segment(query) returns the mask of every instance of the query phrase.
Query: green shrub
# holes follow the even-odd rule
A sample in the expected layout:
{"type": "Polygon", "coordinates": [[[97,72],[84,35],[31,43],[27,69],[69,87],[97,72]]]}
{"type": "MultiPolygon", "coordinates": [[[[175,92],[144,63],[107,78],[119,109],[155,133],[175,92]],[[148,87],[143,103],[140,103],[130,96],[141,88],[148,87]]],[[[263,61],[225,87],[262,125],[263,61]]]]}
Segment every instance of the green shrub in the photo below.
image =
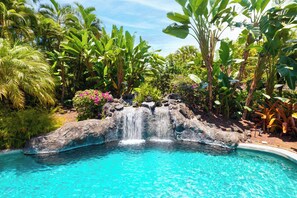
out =
{"type": "Polygon", "coordinates": [[[5,149],[20,148],[24,147],[26,141],[33,137],[38,135],[47,133],[52,131],[61,126],[53,117],[52,114],[45,110],[37,109],[28,109],[16,111],[10,111],[12,110],[2,108],[0,112],[0,149],[5,149]]]}
{"type": "Polygon", "coordinates": [[[198,84],[191,80],[188,76],[178,75],[171,82],[171,92],[174,93],[178,94],[185,103],[193,110],[203,109],[207,108],[207,103],[206,101],[207,93],[205,84],[202,83],[198,84]]]}
{"type": "Polygon", "coordinates": [[[78,120],[83,120],[97,118],[101,119],[102,108],[105,103],[113,100],[113,97],[108,93],[103,93],[97,90],[93,90],[89,89],[91,90],[80,91],[76,92],[75,96],[73,99],[73,104],[75,108],[78,113],[78,120]]]}
{"type": "Polygon", "coordinates": [[[297,103],[297,91],[285,90],[284,89],[282,97],[290,99],[291,102],[293,103],[297,103]]]}
{"type": "Polygon", "coordinates": [[[161,91],[156,88],[152,86],[147,83],[143,83],[139,88],[134,89],[137,93],[135,98],[134,101],[141,103],[145,101],[148,97],[151,97],[152,100],[156,102],[162,99],[162,95],[161,91]]]}

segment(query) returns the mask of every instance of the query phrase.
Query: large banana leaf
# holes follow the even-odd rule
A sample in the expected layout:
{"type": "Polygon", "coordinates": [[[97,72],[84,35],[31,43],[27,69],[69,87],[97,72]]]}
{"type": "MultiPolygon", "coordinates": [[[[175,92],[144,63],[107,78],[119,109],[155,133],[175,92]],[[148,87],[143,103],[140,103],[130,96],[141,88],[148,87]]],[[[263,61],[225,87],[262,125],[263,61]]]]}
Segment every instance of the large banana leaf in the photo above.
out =
{"type": "Polygon", "coordinates": [[[180,38],[184,39],[185,38],[189,35],[189,26],[187,25],[179,25],[176,23],[172,23],[174,24],[169,25],[167,28],[163,29],[163,32],[170,35],[180,38]]]}

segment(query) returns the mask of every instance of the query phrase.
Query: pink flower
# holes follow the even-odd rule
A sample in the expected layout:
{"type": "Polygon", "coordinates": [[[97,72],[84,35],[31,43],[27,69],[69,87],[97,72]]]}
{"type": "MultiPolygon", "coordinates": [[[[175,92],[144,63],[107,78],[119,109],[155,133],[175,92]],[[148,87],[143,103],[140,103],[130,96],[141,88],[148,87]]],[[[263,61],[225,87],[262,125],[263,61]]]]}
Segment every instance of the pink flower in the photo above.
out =
{"type": "Polygon", "coordinates": [[[113,99],[111,95],[109,95],[107,99],[107,100],[111,102],[112,100],[113,102],[113,99]]]}
{"type": "Polygon", "coordinates": [[[196,89],[198,86],[199,85],[196,84],[192,85],[192,89],[196,89]]]}

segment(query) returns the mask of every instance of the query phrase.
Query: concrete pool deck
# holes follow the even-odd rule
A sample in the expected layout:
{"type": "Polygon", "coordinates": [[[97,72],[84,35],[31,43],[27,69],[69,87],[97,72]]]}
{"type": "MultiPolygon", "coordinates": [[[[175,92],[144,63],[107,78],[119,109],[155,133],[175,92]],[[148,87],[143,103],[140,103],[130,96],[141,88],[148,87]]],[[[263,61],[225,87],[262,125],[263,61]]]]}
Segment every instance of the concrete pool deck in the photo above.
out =
{"type": "Polygon", "coordinates": [[[287,150],[273,147],[269,146],[259,145],[257,144],[241,143],[237,146],[238,149],[251,150],[263,152],[270,153],[280,156],[281,156],[287,159],[296,163],[297,165],[297,154],[287,150]]]}

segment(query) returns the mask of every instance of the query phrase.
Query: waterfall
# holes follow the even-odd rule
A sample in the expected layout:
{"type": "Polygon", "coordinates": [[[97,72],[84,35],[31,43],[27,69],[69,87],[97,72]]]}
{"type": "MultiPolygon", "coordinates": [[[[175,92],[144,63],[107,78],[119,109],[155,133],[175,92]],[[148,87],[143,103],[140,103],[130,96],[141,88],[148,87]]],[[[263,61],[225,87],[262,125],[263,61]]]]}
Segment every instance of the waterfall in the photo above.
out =
{"type": "Polygon", "coordinates": [[[154,113],[153,118],[150,124],[150,128],[151,132],[153,132],[155,136],[149,139],[152,141],[165,142],[171,142],[172,137],[171,137],[173,129],[172,128],[168,107],[159,107],[155,109],[154,113]]]}
{"type": "Polygon", "coordinates": [[[170,142],[174,139],[173,134],[173,130],[170,116],[168,107],[156,107],[153,113],[149,108],[143,107],[137,108],[129,107],[125,107],[120,113],[119,119],[122,123],[120,128],[122,133],[122,139],[119,144],[137,144],[144,143],[146,138],[150,141],[159,142],[170,142]]]}
{"type": "Polygon", "coordinates": [[[139,108],[128,107],[123,110],[122,115],[123,123],[122,127],[123,135],[122,139],[121,144],[137,144],[142,143],[145,141],[142,136],[143,130],[144,130],[143,121],[144,123],[143,115],[143,111],[139,108]]]}

